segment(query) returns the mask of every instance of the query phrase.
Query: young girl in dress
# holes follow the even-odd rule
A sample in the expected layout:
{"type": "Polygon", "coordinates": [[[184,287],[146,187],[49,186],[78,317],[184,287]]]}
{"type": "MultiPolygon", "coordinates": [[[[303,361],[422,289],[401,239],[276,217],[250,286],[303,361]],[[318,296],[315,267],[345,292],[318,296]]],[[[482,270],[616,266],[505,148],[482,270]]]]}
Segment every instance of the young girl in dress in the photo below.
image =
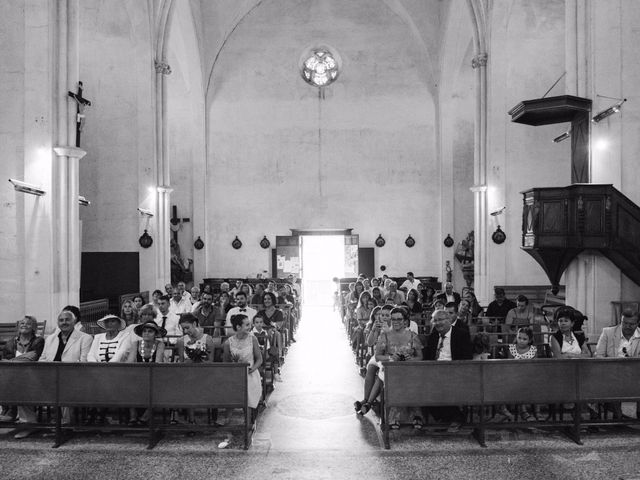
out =
{"type": "Polygon", "coordinates": [[[223,347],[223,362],[249,363],[247,371],[248,379],[248,405],[252,410],[252,419],[255,419],[255,409],[257,409],[262,393],[261,378],[258,370],[262,364],[262,355],[257,338],[251,333],[252,327],[252,322],[246,315],[242,314],[232,315],[230,320],[234,331],[234,335],[228,338],[223,347]]]}
{"type": "MultiPolygon", "coordinates": [[[[517,360],[526,359],[533,359],[537,357],[537,347],[533,344],[534,336],[532,328],[520,328],[517,330],[515,343],[509,345],[508,358],[517,360]]],[[[528,411],[526,405],[519,405],[519,411],[521,419],[525,421],[535,421],[537,416],[539,415],[539,410],[537,407],[533,415],[528,411]]]]}

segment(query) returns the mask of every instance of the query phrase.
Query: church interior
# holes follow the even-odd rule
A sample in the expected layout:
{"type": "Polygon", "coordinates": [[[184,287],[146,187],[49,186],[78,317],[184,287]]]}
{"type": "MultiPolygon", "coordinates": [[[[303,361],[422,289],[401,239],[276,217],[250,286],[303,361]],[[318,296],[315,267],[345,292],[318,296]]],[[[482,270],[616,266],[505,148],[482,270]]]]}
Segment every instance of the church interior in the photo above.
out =
{"type": "MultiPolygon", "coordinates": [[[[584,334],[595,342],[603,328],[618,324],[622,308],[640,309],[640,170],[633,159],[639,154],[640,54],[635,47],[640,38],[640,2],[615,0],[23,0],[0,2],[0,66],[3,107],[0,113],[0,149],[5,180],[0,192],[0,301],[7,326],[28,315],[47,321],[45,334],[53,334],[61,307],[108,300],[112,313],[122,295],[153,291],[182,279],[188,288],[226,280],[300,277],[308,292],[315,285],[297,256],[301,238],[340,235],[354,255],[336,276],[405,277],[407,272],[473,291],[482,307],[494,300],[494,286],[537,293],[541,302],[558,298],[586,315],[584,334]]],[[[368,449],[376,430],[368,424],[363,441],[369,477],[392,478],[383,457],[368,449]]],[[[415,440],[410,449],[432,448],[440,469],[423,478],[445,478],[449,443],[426,446],[415,440]]],[[[294,349],[311,336],[302,316],[299,343],[291,347],[290,378],[297,376],[294,361],[310,361],[294,349]]],[[[267,416],[251,447],[263,455],[267,428],[289,420],[267,416]]],[[[338,424],[323,429],[335,442],[321,446],[327,451],[348,449],[338,424]]],[[[547,477],[534,468],[539,456],[526,460],[536,478],[580,478],[585,469],[547,477]]],[[[305,443],[303,427],[291,424],[293,439],[280,438],[288,449],[305,443]]],[[[313,469],[313,459],[300,457],[307,478],[326,478],[313,469]]],[[[422,475],[420,455],[407,462],[422,475]]],[[[466,465],[451,470],[463,479],[466,465]]],[[[638,441],[624,437],[623,450],[638,441]]],[[[320,245],[311,257],[325,258],[320,245]]],[[[354,365],[347,351],[340,361],[354,365]]],[[[360,477],[357,471],[348,471],[343,478],[360,477]]],[[[598,453],[606,464],[610,450],[598,453]]],[[[573,446],[566,458],[580,456],[573,446]]],[[[624,474],[640,469],[631,463],[624,474]]],[[[476,453],[460,452],[468,460],[476,453]]]]}

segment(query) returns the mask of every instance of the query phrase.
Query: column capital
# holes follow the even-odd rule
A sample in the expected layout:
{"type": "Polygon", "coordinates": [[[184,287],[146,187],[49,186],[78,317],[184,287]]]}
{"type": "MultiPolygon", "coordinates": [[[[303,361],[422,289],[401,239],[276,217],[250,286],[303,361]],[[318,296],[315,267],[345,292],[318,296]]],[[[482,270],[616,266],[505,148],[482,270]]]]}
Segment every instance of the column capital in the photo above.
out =
{"type": "Polygon", "coordinates": [[[164,60],[161,61],[155,60],[155,69],[157,73],[160,73],[164,75],[170,75],[172,72],[170,65],[164,60]]]}
{"type": "Polygon", "coordinates": [[[481,53],[472,58],[472,60],[471,64],[473,69],[475,69],[481,67],[486,67],[488,59],[488,54],[486,53],[481,53]]]}
{"type": "Polygon", "coordinates": [[[470,191],[474,192],[472,193],[482,192],[486,192],[488,188],[487,185],[476,185],[471,187],[470,186],[470,191]]]}
{"type": "Polygon", "coordinates": [[[80,148],[72,146],[56,146],[52,148],[58,157],[70,157],[80,159],[84,157],[88,153],[80,148]]]}

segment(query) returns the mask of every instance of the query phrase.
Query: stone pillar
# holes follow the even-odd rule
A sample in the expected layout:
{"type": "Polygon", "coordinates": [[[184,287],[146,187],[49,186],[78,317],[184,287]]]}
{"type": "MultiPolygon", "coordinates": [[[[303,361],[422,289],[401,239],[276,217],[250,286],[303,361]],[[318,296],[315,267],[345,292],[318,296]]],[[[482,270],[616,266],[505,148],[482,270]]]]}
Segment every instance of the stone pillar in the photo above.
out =
{"type": "Polygon", "coordinates": [[[81,237],[79,215],[79,160],[85,156],[86,152],[79,148],[67,146],[58,146],[53,148],[57,156],[54,167],[53,192],[53,209],[54,243],[55,247],[54,256],[54,292],[60,307],[68,304],[79,305],[80,278],[81,268],[81,237]]]}
{"type": "Polygon", "coordinates": [[[470,189],[474,194],[474,232],[475,238],[474,261],[474,286],[475,294],[480,304],[486,304],[493,299],[489,297],[488,272],[488,236],[487,225],[488,221],[487,188],[487,75],[486,69],[488,57],[487,53],[481,53],[472,58],[472,66],[476,73],[476,87],[477,93],[475,121],[474,172],[474,186],[470,189]]]}
{"type": "MultiPolygon", "coordinates": [[[[79,80],[79,7],[78,0],[61,0],[56,3],[57,27],[56,37],[57,51],[54,73],[53,104],[55,114],[54,141],[53,149],[56,155],[52,171],[52,215],[53,241],[53,276],[52,295],[53,301],[51,318],[55,319],[60,308],[68,304],[79,305],[81,244],[78,197],[79,193],[79,160],[87,153],[76,146],[76,104],[68,97],[68,91],[73,89],[79,80]]],[[[48,329],[56,328],[53,320],[48,329]]]]}
{"type": "Polygon", "coordinates": [[[172,191],[170,184],[170,171],[168,153],[167,121],[166,117],[167,105],[167,88],[165,76],[171,74],[171,68],[165,59],[155,62],[156,78],[156,160],[157,170],[156,174],[158,189],[157,202],[156,207],[157,245],[155,249],[157,273],[156,285],[161,286],[169,282],[171,278],[170,261],[170,195],[172,191]]]}

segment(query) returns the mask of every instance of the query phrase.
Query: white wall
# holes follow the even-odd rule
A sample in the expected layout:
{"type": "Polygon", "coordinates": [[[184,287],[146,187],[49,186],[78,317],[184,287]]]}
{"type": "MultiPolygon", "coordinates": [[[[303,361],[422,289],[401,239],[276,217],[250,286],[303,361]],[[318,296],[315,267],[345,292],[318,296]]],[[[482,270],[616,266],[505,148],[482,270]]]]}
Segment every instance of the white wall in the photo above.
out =
{"type": "Polygon", "coordinates": [[[0,17],[2,21],[2,48],[0,52],[0,97],[2,101],[2,112],[0,116],[0,152],[4,174],[0,191],[0,303],[3,307],[3,323],[13,323],[26,314],[34,315],[40,320],[51,320],[54,311],[58,308],[53,280],[52,213],[53,184],[52,179],[54,158],[52,141],[54,124],[53,111],[52,79],[54,52],[52,41],[55,24],[54,12],[47,1],[33,1],[25,5],[21,2],[1,2],[0,17]],[[43,187],[48,193],[42,198],[15,192],[7,178],[14,178],[43,187]]]}
{"type": "Polygon", "coordinates": [[[155,71],[153,67],[152,40],[147,3],[134,0],[83,0],[80,4],[80,77],[85,87],[85,96],[93,102],[86,112],[86,122],[82,137],[82,148],[87,151],[86,157],[80,161],[80,193],[91,201],[91,206],[80,210],[83,227],[82,247],[84,252],[141,252],[141,288],[155,288],[153,247],[146,251],[139,246],[138,239],[146,227],[155,238],[155,223],[140,217],[136,207],[154,208],[155,185],[154,118],[153,112],[155,71]]]}
{"type": "Polygon", "coordinates": [[[361,246],[371,246],[380,232],[387,239],[387,246],[376,250],[376,267],[384,263],[392,276],[410,271],[440,276],[439,166],[435,148],[435,111],[426,80],[417,65],[424,61],[424,54],[404,23],[381,2],[332,2],[289,4],[286,12],[279,2],[264,3],[245,18],[228,40],[216,64],[208,96],[208,122],[207,191],[210,223],[207,234],[212,253],[207,264],[208,275],[251,275],[270,268],[270,255],[257,244],[263,236],[289,235],[289,228],[353,228],[360,236],[361,246]],[[343,71],[338,81],[326,89],[326,99],[318,100],[318,91],[301,80],[297,63],[304,48],[315,43],[326,43],[336,48],[343,60],[343,71]],[[404,239],[411,233],[417,243],[413,249],[405,248],[404,239]],[[245,246],[236,252],[230,245],[237,234],[245,246]]]}
{"type": "MultiPolygon", "coordinates": [[[[473,194],[470,190],[474,181],[474,129],[476,98],[475,74],[470,61],[474,55],[472,41],[472,29],[468,6],[464,0],[457,0],[450,3],[447,13],[441,48],[441,80],[439,84],[439,135],[441,140],[440,153],[442,161],[442,236],[440,247],[443,252],[443,265],[448,260],[453,271],[453,281],[455,289],[459,291],[465,286],[461,266],[454,256],[457,245],[474,229],[474,203],[473,194]],[[442,242],[448,233],[455,241],[453,248],[444,248],[442,242]]],[[[444,269],[439,276],[445,280],[446,276],[444,269]]]]}
{"type": "MultiPolygon", "coordinates": [[[[488,229],[489,238],[499,224],[508,237],[505,243],[497,245],[488,238],[488,281],[490,287],[497,284],[516,285],[549,285],[549,280],[540,266],[527,254],[520,249],[522,232],[522,191],[534,187],[566,186],[570,184],[570,142],[552,144],[552,139],[564,131],[568,125],[561,124],[537,127],[512,123],[507,112],[521,101],[540,98],[565,70],[565,21],[564,0],[548,0],[533,2],[522,0],[494,2],[491,17],[488,69],[488,88],[489,98],[488,131],[489,141],[487,162],[488,208],[490,213],[503,206],[508,207],[503,215],[489,218],[488,229]]],[[[548,96],[565,94],[562,80],[548,96]]]]}

